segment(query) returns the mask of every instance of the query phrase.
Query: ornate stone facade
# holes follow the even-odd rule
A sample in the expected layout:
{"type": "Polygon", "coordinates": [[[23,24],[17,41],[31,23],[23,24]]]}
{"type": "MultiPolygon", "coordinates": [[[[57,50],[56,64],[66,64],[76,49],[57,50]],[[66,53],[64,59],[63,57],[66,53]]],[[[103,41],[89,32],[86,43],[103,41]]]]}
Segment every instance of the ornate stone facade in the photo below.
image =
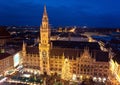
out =
{"type": "Polygon", "coordinates": [[[76,75],[78,79],[80,79],[84,77],[95,77],[97,81],[102,81],[101,77],[102,78],[107,78],[109,73],[109,64],[108,53],[106,52],[102,52],[98,43],[96,41],[95,43],[89,42],[63,41],[50,41],[50,32],[51,34],[49,23],[47,14],[46,7],[44,7],[44,11],[42,20],[42,24],[40,27],[40,41],[39,46],[31,47],[27,46],[24,42],[23,45],[22,53],[23,55],[23,61],[22,63],[26,70],[26,71],[38,73],[42,73],[40,74],[46,73],[50,75],[56,73],[60,75],[62,74],[63,66],[66,59],[69,61],[70,67],[70,71],[71,75],[76,75]]]}

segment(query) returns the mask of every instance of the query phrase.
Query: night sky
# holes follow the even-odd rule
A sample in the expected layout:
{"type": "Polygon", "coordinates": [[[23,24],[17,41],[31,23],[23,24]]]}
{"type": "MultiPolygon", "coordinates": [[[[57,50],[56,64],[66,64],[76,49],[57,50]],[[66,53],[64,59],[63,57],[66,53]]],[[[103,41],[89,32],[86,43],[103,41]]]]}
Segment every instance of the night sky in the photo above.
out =
{"type": "Polygon", "coordinates": [[[16,25],[18,26],[33,25],[31,26],[35,25],[39,26],[40,25],[43,12],[43,7],[45,3],[47,7],[48,17],[49,15],[49,21],[52,26],[75,26],[75,25],[79,26],[83,26],[85,25],[89,27],[120,27],[120,0],[0,0],[0,25],[16,25]]]}

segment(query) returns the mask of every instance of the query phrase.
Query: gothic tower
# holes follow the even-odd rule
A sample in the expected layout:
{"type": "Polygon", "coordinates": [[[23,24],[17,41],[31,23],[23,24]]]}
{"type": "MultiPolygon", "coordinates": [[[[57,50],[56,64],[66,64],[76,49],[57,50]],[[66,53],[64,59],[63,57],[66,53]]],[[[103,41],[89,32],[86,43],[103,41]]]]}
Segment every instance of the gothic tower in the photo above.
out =
{"type": "Polygon", "coordinates": [[[22,57],[20,61],[20,64],[24,64],[22,65],[24,66],[26,62],[23,61],[26,60],[26,56],[27,58],[26,53],[26,44],[23,40],[22,49],[22,57]]]}
{"type": "Polygon", "coordinates": [[[46,6],[44,6],[44,11],[42,21],[42,25],[40,27],[40,41],[39,48],[40,62],[40,71],[42,74],[45,73],[50,74],[49,71],[50,73],[49,66],[49,57],[50,43],[50,30],[48,18],[47,13],[46,6]]]}
{"type": "Polygon", "coordinates": [[[26,55],[26,45],[24,41],[23,40],[22,51],[23,57],[27,56],[26,55]]]}

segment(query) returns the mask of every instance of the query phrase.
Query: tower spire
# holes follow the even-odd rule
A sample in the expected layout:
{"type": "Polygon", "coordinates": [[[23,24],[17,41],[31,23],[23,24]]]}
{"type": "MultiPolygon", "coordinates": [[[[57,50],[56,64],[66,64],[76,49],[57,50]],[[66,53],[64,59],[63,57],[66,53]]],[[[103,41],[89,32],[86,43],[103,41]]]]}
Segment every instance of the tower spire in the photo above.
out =
{"type": "Polygon", "coordinates": [[[47,16],[46,4],[45,6],[44,4],[44,11],[43,15],[46,16],[47,16]]]}
{"type": "Polygon", "coordinates": [[[26,56],[26,45],[24,41],[23,40],[22,50],[23,56],[26,56]]]}
{"type": "Polygon", "coordinates": [[[50,73],[49,69],[50,71],[49,64],[49,57],[50,43],[50,31],[49,22],[47,14],[46,6],[44,6],[43,16],[42,21],[42,25],[40,27],[40,42],[39,46],[40,54],[40,69],[41,73],[47,72],[45,73],[50,74],[50,73]]]}
{"type": "Polygon", "coordinates": [[[22,50],[25,51],[26,50],[26,46],[24,41],[23,40],[22,50]]]}
{"type": "Polygon", "coordinates": [[[43,13],[42,24],[40,28],[40,33],[41,37],[40,35],[41,42],[40,40],[41,44],[42,44],[46,45],[50,43],[49,42],[50,33],[49,30],[50,32],[49,23],[47,12],[46,7],[44,4],[44,9],[43,13]]]}
{"type": "Polygon", "coordinates": [[[46,5],[44,5],[44,9],[42,21],[44,22],[44,21],[48,22],[48,17],[47,12],[46,5]]]}

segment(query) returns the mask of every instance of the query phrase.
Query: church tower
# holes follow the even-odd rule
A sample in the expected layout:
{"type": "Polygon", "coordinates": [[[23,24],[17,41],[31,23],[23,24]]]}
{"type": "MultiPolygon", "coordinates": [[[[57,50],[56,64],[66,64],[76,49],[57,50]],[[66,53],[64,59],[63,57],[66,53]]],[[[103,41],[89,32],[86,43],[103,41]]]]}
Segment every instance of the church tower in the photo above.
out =
{"type": "Polygon", "coordinates": [[[24,41],[23,42],[22,49],[22,54],[24,58],[26,55],[26,45],[24,41]]]}
{"type": "Polygon", "coordinates": [[[40,27],[40,41],[39,48],[40,62],[40,71],[42,74],[45,73],[50,74],[49,63],[49,57],[50,43],[50,30],[48,18],[46,7],[45,5],[44,7],[44,11],[42,21],[42,23],[40,27]]]}

